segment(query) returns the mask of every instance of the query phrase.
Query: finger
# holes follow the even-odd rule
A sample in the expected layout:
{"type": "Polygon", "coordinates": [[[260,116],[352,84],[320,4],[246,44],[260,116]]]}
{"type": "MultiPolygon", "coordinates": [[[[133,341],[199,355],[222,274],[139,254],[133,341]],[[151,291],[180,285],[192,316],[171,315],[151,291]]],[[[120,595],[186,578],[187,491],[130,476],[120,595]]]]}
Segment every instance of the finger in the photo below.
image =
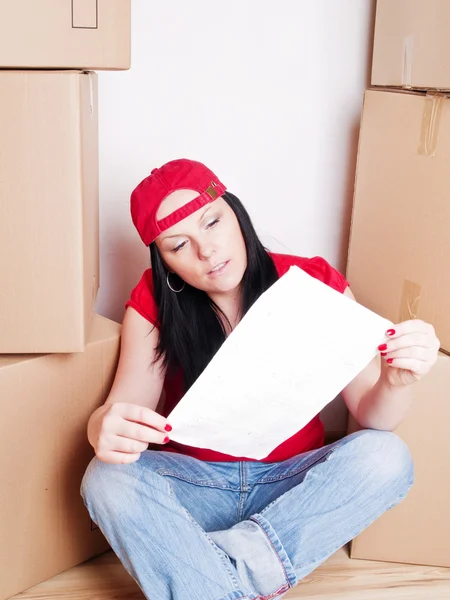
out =
{"type": "Polygon", "coordinates": [[[146,443],[163,443],[164,438],[167,436],[167,432],[161,432],[158,430],[151,427],[122,418],[120,418],[116,424],[113,430],[116,435],[146,443]]]}
{"type": "Polygon", "coordinates": [[[128,420],[133,422],[140,423],[149,427],[152,427],[161,431],[165,431],[165,428],[168,424],[167,419],[147,407],[140,405],[128,403],[122,403],[118,402],[111,405],[111,414],[119,415],[128,420]]]}
{"type": "Polygon", "coordinates": [[[429,364],[425,362],[414,359],[406,358],[397,358],[392,360],[392,363],[388,363],[388,366],[406,370],[410,371],[414,377],[418,379],[429,371],[429,364]]]}
{"type": "Polygon", "coordinates": [[[112,442],[107,445],[114,451],[132,454],[140,453],[144,451],[148,448],[148,443],[143,442],[125,437],[119,436],[114,436],[112,442]]]}
{"type": "Polygon", "coordinates": [[[435,333],[434,328],[431,324],[427,323],[422,320],[418,319],[411,319],[400,323],[394,324],[391,328],[386,331],[386,336],[391,339],[394,339],[400,336],[407,334],[416,332],[425,334],[430,335],[435,333]]]}
{"type": "Polygon", "coordinates": [[[124,453],[112,451],[107,451],[102,453],[101,451],[97,451],[96,455],[98,459],[105,463],[114,464],[130,464],[136,461],[141,457],[141,453],[129,454],[131,453],[124,453]]]}
{"type": "Polygon", "coordinates": [[[109,451],[131,454],[139,454],[148,448],[148,444],[146,443],[115,435],[105,435],[100,438],[97,447],[97,453],[104,455],[109,451]]]}
{"type": "Polygon", "coordinates": [[[437,361],[437,354],[433,351],[429,349],[425,349],[418,347],[412,347],[414,348],[401,349],[394,352],[381,352],[381,358],[385,361],[391,364],[395,361],[396,366],[399,359],[411,359],[428,364],[428,369],[437,361]]]}
{"type": "Polygon", "coordinates": [[[393,352],[399,350],[417,347],[425,351],[430,349],[430,338],[426,334],[420,333],[411,333],[409,334],[405,334],[393,340],[388,340],[377,348],[382,352],[393,352]]]}

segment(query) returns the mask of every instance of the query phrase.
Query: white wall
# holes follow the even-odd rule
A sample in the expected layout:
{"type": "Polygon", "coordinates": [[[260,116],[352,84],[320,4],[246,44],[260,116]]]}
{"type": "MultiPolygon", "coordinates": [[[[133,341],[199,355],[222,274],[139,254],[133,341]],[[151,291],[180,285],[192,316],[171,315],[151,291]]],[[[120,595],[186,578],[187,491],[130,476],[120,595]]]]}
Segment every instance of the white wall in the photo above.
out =
{"type": "MultiPolygon", "coordinates": [[[[173,158],[188,157],[205,162],[246,205],[265,244],[272,250],[309,256],[322,255],[341,271],[345,270],[360,110],[368,78],[373,26],[373,0],[232,0],[223,3],[208,0],[132,0],[132,68],[129,72],[100,73],[100,177],[101,273],[97,312],[121,322],[124,303],[148,263],[148,253],[134,229],[129,214],[129,197],[133,188],[154,168],[173,158]]],[[[327,429],[344,429],[345,413],[338,402],[326,414],[327,429]]]]}

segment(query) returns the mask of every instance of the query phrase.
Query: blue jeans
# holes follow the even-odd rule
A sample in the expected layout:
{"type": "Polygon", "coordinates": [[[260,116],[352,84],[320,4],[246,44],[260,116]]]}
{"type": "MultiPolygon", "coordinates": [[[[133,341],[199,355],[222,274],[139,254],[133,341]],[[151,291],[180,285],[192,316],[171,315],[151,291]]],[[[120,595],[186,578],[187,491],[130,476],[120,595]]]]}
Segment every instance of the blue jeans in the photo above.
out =
{"type": "Polygon", "coordinates": [[[106,464],[94,458],[89,465],[82,481],[81,494],[92,519],[99,527],[124,566],[149,600],[264,600],[280,598],[303,578],[386,511],[404,499],[414,479],[412,460],[407,446],[393,433],[364,429],[332,444],[277,463],[243,462],[206,462],[184,455],[161,451],[145,451],[137,462],[127,465],[106,464]]]}

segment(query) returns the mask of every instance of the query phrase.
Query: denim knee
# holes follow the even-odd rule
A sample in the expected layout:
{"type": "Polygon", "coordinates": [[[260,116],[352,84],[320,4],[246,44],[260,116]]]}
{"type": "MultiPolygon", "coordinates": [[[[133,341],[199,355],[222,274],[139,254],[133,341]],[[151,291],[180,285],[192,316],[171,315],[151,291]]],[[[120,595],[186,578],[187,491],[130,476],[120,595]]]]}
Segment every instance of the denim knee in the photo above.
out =
{"type": "Polygon", "coordinates": [[[103,462],[96,457],[94,457],[89,464],[84,474],[81,484],[80,493],[86,505],[112,503],[117,496],[118,490],[122,485],[125,473],[131,465],[118,465],[103,462]]]}
{"type": "Polygon", "coordinates": [[[88,466],[81,482],[80,492],[86,506],[109,507],[113,507],[122,513],[135,497],[144,497],[149,500],[161,492],[166,495],[171,493],[169,484],[157,471],[158,467],[154,451],[147,450],[138,461],[128,464],[118,464],[106,463],[94,457],[88,466]]]}
{"type": "Polygon", "coordinates": [[[394,480],[398,483],[403,482],[406,489],[410,488],[414,481],[414,463],[407,444],[398,436],[394,433],[389,431],[369,430],[363,430],[349,436],[343,449],[354,457],[356,461],[360,462],[361,469],[370,473],[380,486],[389,486],[394,480]]]}

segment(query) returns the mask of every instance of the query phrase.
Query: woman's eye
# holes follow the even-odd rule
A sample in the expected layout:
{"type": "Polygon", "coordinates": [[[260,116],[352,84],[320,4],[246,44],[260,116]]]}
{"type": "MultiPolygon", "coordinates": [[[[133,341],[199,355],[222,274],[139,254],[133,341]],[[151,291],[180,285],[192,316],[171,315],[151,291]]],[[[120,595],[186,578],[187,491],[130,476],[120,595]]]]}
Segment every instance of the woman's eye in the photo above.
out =
{"type": "Polygon", "coordinates": [[[217,218],[207,224],[206,228],[211,228],[217,224],[220,220],[221,219],[217,218]]]}
{"type": "Polygon", "coordinates": [[[177,252],[183,248],[186,244],[186,241],[185,241],[181,243],[175,247],[172,251],[173,252],[177,252]]]}

